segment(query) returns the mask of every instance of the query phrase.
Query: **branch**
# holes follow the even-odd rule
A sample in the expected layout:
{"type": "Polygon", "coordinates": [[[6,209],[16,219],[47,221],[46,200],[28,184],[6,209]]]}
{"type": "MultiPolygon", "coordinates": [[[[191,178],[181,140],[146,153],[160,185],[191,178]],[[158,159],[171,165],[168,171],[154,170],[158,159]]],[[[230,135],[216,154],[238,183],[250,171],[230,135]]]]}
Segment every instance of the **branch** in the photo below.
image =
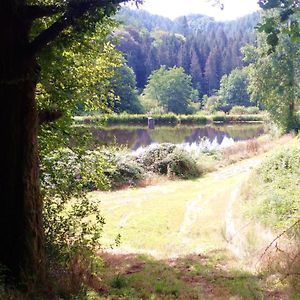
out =
{"type": "MultiPolygon", "coordinates": [[[[61,17],[48,28],[43,31],[30,43],[29,48],[29,52],[32,54],[36,54],[42,50],[46,46],[51,42],[57,38],[61,32],[67,28],[71,27],[75,22],[86,14],[98,8],[106,8],[112,5],[117,5],[123,2],[127,2],[130,0],[92,0],[79,3],[74,2],[70,2],[66,11],[61,17]]],[[[142,3],[143,0],[135,0],[136,4],[142,3]]]]}
{"type": "Polygon", "coordinates": [[[47,6],[33,5],[25,7],[26,17],[32,20],[39,18],[51,16],[59,13],[63,11],[61,7],[53,5],[47,6]]]}
{"type": "Polygon", "coordinates": [[[59,119],[63,116],[63,112],[59,110],[43,110],[39,112],[39,124],[48,123],[53,122],[59,119]]]}
{"type": "Polygon", "coordinates": [[[277,236],[274,239],[265,249],[264,253],[263,253],[260,258],[261,260],[264,256],[276,241],[282,237],[282,236],[288,232],[297,225],[300,224],[300,219],[294,223],[289,227],[283,231],[277,236]]]}

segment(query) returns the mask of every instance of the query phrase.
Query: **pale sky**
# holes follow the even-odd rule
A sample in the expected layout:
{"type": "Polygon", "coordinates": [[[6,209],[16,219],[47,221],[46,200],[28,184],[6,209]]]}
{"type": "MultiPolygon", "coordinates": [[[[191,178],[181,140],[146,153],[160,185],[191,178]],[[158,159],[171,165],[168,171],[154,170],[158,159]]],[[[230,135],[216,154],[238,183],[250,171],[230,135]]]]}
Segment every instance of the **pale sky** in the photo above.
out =
{"type": "Polygon", "coordinates": [[[215,8],[209,0],[144,0],[144,4],[139,7],[153,14],[161,15],[173,19],[180,16],[191,14],[201,14],[211,16],[218,20],[232,20],[245,15],[249,14],[258,10],[259,8],[258,3],[257,5],[258,0],[223,0],[224,5],[224,9],[222,11],[217,5],[215,8]]]}

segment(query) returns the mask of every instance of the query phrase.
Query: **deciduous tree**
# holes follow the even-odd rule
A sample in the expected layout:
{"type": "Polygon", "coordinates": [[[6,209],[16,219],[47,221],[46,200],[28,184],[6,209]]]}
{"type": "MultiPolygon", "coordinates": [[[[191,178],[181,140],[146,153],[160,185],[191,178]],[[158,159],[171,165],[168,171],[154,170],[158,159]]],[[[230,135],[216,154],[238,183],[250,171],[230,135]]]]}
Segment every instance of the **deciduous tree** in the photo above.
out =
{"type": "Polygon", "coordinates": [[[42,200],[40,195],[38,158],[37,135],[39,124],[39,115],[35,98],[36,86],[39,79],[40,67],[37,62],[37,58],[41,52],[60,36],[67,39],[78,30],[88,30],[107,15],[114,12],[118,3],[126,1],[116,0],[88,0],[50,1],[2,0],[0,4],[0,35],[1,39],[0,58],[0,97],[2,101],[2,106],[0,118],[2,133],[0,188],[1,194],[0,225],[0,263],[5,269],[4,274],[6,278],[18,283],[29,281],[33,284],[42,282],[45,274],[44,265],[42,224],[41,212],[42,208],[42,200]],[[48,18],[52,19],[47,27],[37,32],[33,30],[34,26],[39,19],[45,20],[48,18]]]}
{"type": "Polygon", "coordinates": [[[148,83],[144,91],[145,97],[159,101],[168,112],[181,113],[183,114],[188,112],[189,101],[191,98],[192,90],[193,92],[192,85],[191,76],[187,75],[182,68],[177,68],[175,67],[168,69],[164,66],[160,66],[162,67],[151,74],[149,78],[148,83]]]}

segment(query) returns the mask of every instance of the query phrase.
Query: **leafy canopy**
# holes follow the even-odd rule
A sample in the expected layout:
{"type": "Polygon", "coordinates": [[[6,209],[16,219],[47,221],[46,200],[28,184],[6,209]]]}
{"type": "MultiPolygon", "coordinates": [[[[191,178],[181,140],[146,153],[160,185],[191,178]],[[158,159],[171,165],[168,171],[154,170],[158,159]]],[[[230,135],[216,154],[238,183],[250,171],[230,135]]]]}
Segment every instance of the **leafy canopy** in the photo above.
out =
{"type": "Polygon", "coordinates": [[[270,46],[269,53],[274,51],[276,46],[279,44],[279,37],[280,33],[284,33],[290,36],[292,41],[300,41],[300,27],[299,23],[300,5],[300,0],[259,0],[259,4],[261,8],[265,10],[278,11],[278,15],[270,15],[264,19],[262,23],[258,24],[258,28],[259,32],[264,32],[267,34],[266,43],[270,46]]]}
{"type": "Polygon", "coordinates": [[[234,106],[251,106],[250,97],[247,90],[249,78],[248,77],[248,71],[247,67],[242,69],[236,69],[232,71],[229,75],[224,75],[221,80],[219,92],[218,92],[220,99],[221,105],[230,109],[234,106]]]}
{"type": "Polygon", "coordinates": [[[285,34],[280,34],[277,46],[274,51],[268,55],[264,55],[269,47],[266,34],[262,33],[259,35],[260,41],[259,46],[256,48],[249,46],[243,50],[247,60],[254,61],[249,67],[249,91],[252,98],[255,102],[258,98],[270,113],[273,120],[285,131],[298,130],[299,124],[299,120],[296,113],[299,105],[299,73],[300,67],[299,54],[300,44],[293,42],[289,36],[285,34]]]}
{"type": "Polygon", "coordinates": [[[155,71],[149,76],[148,83],[144,90],[144,94],[146,98],[153,99],[161,103],[160,104],[164,107],[167,112],[181,113],[183,114],[189,112],[189,105],[193,90],[192,85],[192,81],[191,77],[185,73],[183,68],[179,68],[175,67],[168,69],[164,66],[162,66],[157,70],[155,71]]]}

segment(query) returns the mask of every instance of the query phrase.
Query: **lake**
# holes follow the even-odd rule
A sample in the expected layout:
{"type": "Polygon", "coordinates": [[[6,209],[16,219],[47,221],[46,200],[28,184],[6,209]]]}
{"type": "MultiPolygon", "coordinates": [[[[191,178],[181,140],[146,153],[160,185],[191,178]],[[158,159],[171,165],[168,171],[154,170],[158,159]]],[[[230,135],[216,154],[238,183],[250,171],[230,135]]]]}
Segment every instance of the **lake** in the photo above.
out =
{"type": "Polygon", "coordinates": [[[254,138],[264,134],[264,126],[260,124],[240,124],[236,125],[223,125],[195,126],[185,126],[179,125],[174,127],[170,126],[157,127],[154,129],[149,129],[146,127],[110,127],[103,129],[91,128],[94,141],[98,144],[110,145],[114,144],[127,146],[129,149],[136,150],[141,147],[144,147],[154,143],[169,143],[196,146],[204,142],[208,145],[225,147],[233,144],[234,142],[246,140],[254,138]]]}

